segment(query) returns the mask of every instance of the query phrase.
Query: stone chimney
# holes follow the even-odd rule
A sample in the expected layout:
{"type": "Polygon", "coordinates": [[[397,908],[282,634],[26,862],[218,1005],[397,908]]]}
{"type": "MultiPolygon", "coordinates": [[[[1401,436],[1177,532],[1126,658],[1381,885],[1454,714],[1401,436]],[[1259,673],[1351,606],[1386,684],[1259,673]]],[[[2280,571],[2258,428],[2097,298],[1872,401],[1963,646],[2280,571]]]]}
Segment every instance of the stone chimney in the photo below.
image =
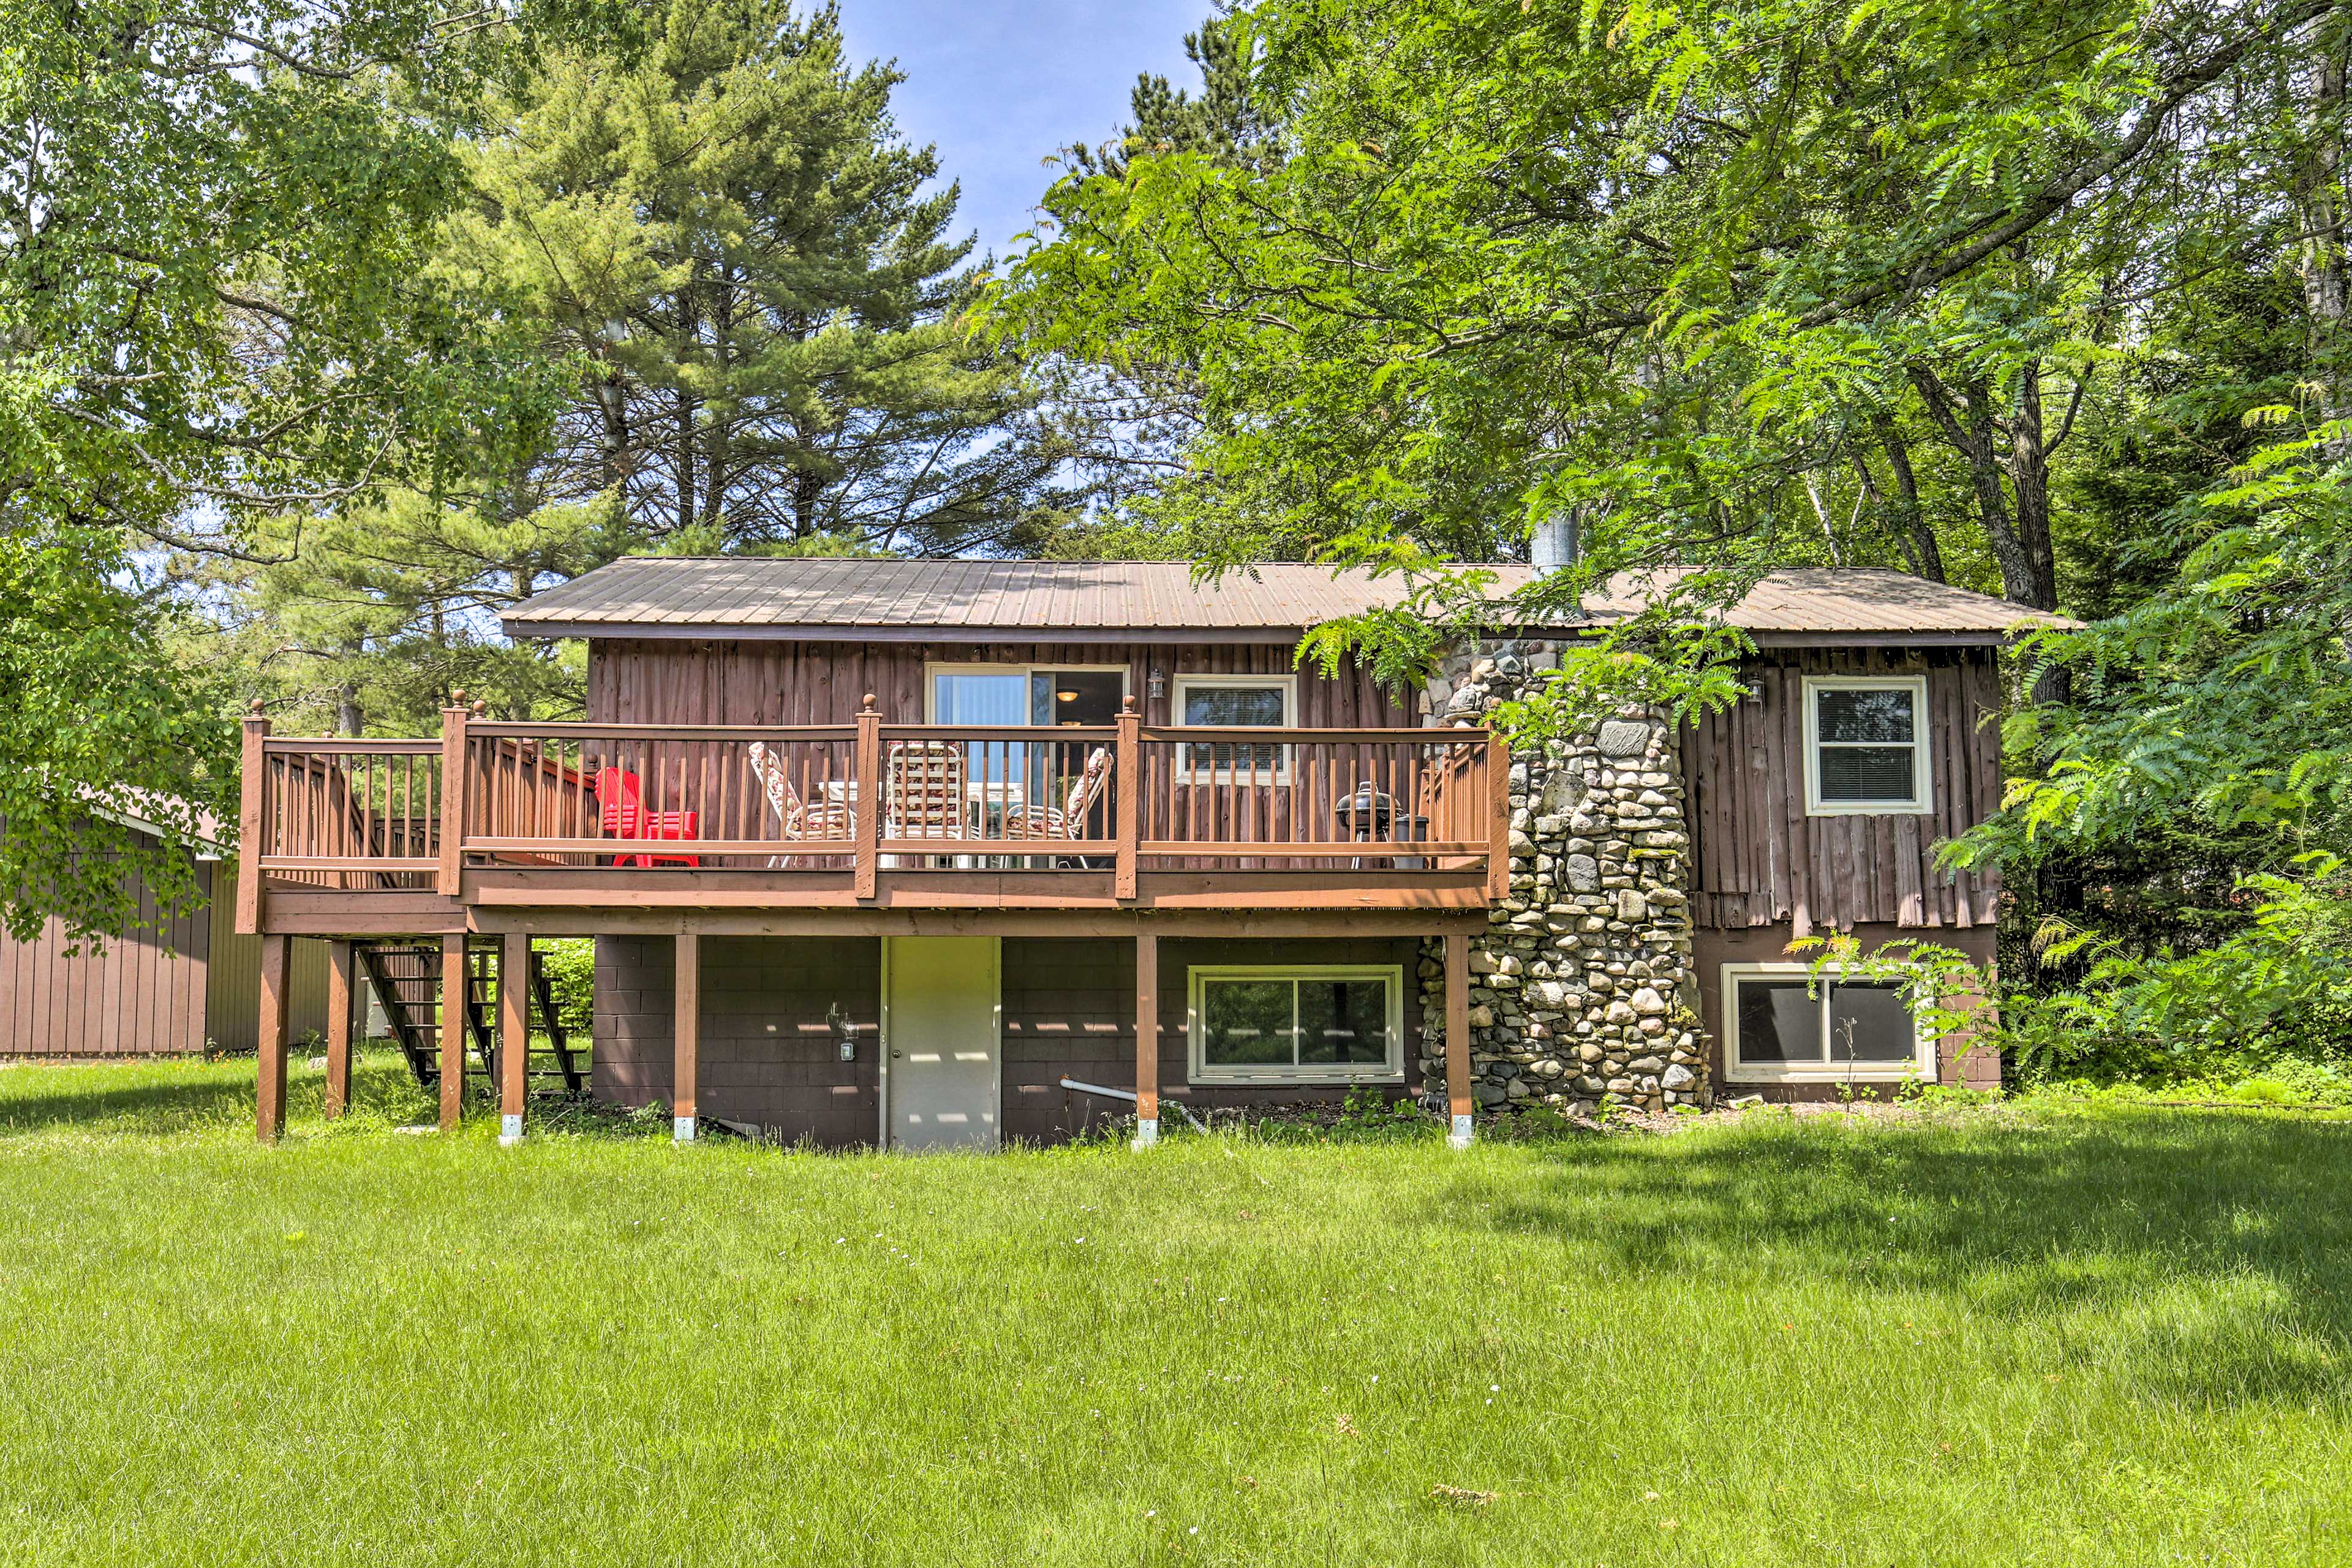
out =
{"type": "MultiPolygon", "coordinates": [[[[1662,715],[1630,707],[1591,732],[1515,748],[1510,775],[1510,888],[1471,947],[1472,1087],[1482,1108],[1532,1104],[1586,1117],[1612,1103],[1652,1112],[1708,1101],[1687,898],[1689,846],[1676,734],[1662,715]]],[[[1498,702],[1525,694],[1559,665],[1559,643],[1520,638],[1458,649],[1431,683],[1433,725],[1483,723],[1498,702]]],[[[1442,966],[1433,950],[1422,963],[1424,1017],[1442,1018],[1442,966]]],[[[1424,1077],[1442,1072],[1442,1026],[1425,1030],[1424,1077]]]]}

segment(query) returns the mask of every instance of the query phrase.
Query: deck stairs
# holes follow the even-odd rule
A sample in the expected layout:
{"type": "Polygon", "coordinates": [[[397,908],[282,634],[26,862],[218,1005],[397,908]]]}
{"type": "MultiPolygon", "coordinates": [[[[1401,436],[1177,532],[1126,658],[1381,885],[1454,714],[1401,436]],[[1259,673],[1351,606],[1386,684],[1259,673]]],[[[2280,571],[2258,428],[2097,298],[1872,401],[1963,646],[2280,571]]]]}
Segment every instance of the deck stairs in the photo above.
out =
{"type": "MultiPolygon", "coordinates": [[[[442,955],[438,943],[389,941],[356,942],[353,951],[362,973],[382,1005],[392,1037],[419,1085],[434,1087],[440,1079],[442,955]]],[[[534,952],[528,977],[530,1049],[526,1064],[526,1081],[534,1094],[575,1097],[586,1091],[585,1053],[569,1038],[555,1009],[549,978],[534,952]]],[[[502,958],[497,943],[468,945],[462,1026],[467,1035],[466,1073],[495,1094],[499,1045],[497,1037],[498,989],[502,958]]]]}

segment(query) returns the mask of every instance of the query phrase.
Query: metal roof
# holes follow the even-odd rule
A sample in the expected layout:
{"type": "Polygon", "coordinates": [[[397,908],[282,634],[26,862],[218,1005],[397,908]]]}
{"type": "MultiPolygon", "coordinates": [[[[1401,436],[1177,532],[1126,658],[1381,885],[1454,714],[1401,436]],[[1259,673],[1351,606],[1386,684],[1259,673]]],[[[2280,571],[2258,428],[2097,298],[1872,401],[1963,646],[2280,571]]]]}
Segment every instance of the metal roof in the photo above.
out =
{"type": "MultiPolygon", "coordinates": [[[[1268,563],[1196,582],[1190,563],[825,559],[746,557],[635,557],[601,567],[504,613],[501,622],[509,636],[1002,641],[1009,633],[1059,641],[1194,641],[1203,633],[1238,641],[1293,641],[1306,627],[1400,602],[1405,590],[1401,578],[1302,563],[1268,563]]],[[[1868,639],[1993,641],[2033,614],[2000,599],[1879,568],[1793,569],[1769,574],[1729,616],[1760,641],[1868,639]]],[[[1590,619],[1601,620],[1634,610],[1659,577],[1617,578],[1584,603],[1590,619]]],[[[1498,593],[1523,585],[1533,568],[1508,563],[1493,566],[1498,593]]]]}
{"type": "Polygon", "coordinates": [[[95,814],[151,837],[161,839],[167,836],[166,823],[177,818],[189,831],[188,844],[196,859],[223,859],[236,836],[211,812],[183,798],[133,785],[121,784],[104,787],[81,784],[75,788],[76,795],[95,814]]]}

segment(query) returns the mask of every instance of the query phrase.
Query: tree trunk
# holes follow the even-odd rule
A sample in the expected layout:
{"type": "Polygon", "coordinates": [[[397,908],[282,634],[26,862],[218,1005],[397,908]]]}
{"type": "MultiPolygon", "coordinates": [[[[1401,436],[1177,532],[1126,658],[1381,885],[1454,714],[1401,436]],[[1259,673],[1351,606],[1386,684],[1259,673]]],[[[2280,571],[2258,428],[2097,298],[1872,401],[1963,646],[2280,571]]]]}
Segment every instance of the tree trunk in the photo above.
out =
{"type": "MultiPolygon", "coordinates": [[[[1921,508],[1916,474],[1908,456],[1907,444],[1892,418],[1881,410],[1873,421],[1879,444],[1886,455],[1897,494],[1890,510],[1896,539],[1914,574],[1939,584],[1948,581],[1938,542],[1921,508]]],[[[1857,454],[1856,465],[1876,502],[1875,488],[1867,463],[1857,454]]]]}
{"type": "MultiPolygon", "coordinates": [[[[2304,133],[2294,173],[2294,194],[2304,236],[2301,266],[2311,379],[2320,389],[2320,414],[2329,421],[2347,418],[2342,359],[2347,298],[2344,234],[2346,195],[2343,186],[2344,151],[2341,119],[2345,106],[2347,78],[2340,29],[2325,19],[2318,25],[2305,77],[2305,113],[2304,133]]],[[[2328,444],[2331,455],[2340,459],[2352,450],[2352,443],[2340,438],[2328,444]]]]}
{"type": "MultiPolygon", "coordinates": [[[[2045,604],[2031,555],[2012,520],[1989,386],[1979,381],[1969,387],[1966,405],[1958,405],[1933,371],[1917,363],[1909,368],[1910,377],[1931,417],[1967,463],[1990,549],[2001,573],[2004,596],[2014,603],[2034,608],[2054,608],[2054,601],[2045,604]]],[[[2043,525],[2046,535],[2046,489],[2043,525]]]]}
{"type": "Polygon", "coordinates": [[[712,526],[723,525],[726,514],[726,489],[728,480],[730,422],[725,394],[730,381],[730,335],[732,325],[732,289],[723,274],[714,284],[711,314],[713,328],[712,357],[715,374],[710,384],[721,393],[707,426],[703,517],[712,526]]]}
{"type": "Polygon", "coordinates": [[[338,731],[345,736],[359,737],[364,733],[364,714],[359,701],[356,685],[346,680],[338,688],[338,731]]]}
{"type": "Polygon", "coordinates": [[[818,531],[817,509],[823,491],[822,482],[816,475],[803,471],[793,476],[793,502],[794,538],[803,540],[814,537],[818,531]]]}
{"type": "MultiPolygon", "coordinates": [[[[677,391],[673,442],[674,528],[681,531],[692,527],[696,520],[697,483],[696,398],[682,386],[677,391]]],[[[672,367],[682,368],[692,360],[698,339],[698,327],[690,281],[681,291],[678,300],[678,326],[672,367]]]]}
{"type": "Polygon", "coordinates": [[[592,381],[592,391],[600,408],[601,426],[600,489],[615,490],[627,478],[629,433],[626,403],[626,382],[617,367],[607,367],[592,381]]]}
{"type": "Polygon", "coordinates": [[[2038,360],[2027,362],[2020,371],[2016,405],[2008,423],[2011,438],[2011,479],[2015,500],[2016,533],[2030,574],[2031,596],[2025,602],[2039,609],[2055,611],[2057,597],[2050,515],[2047,456],[2044,446],[2043,414],[2038,360]]]}
{"type": "Polygon", "coordinates": [[[681,391],[677,396],[674,444],[675,528],[680,531],[691,527],[696,520],[697,488],[694,402],[690,395],[681,391]]]}

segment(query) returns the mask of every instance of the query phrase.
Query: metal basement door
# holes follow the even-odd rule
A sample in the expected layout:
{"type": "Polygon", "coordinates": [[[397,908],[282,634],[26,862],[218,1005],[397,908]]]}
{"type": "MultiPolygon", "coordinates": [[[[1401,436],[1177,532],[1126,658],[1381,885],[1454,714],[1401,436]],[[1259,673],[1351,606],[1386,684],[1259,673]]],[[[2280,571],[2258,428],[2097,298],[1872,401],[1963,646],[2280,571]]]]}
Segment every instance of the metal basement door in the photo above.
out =
{"type": "Polygon", "coordinates": [[[906,937],[887,939],[886,1004],[887,1140],[891,1145],[910,1149],[995,1149],[999,1142],[1000,940],[993,937],[906,937]]]}

